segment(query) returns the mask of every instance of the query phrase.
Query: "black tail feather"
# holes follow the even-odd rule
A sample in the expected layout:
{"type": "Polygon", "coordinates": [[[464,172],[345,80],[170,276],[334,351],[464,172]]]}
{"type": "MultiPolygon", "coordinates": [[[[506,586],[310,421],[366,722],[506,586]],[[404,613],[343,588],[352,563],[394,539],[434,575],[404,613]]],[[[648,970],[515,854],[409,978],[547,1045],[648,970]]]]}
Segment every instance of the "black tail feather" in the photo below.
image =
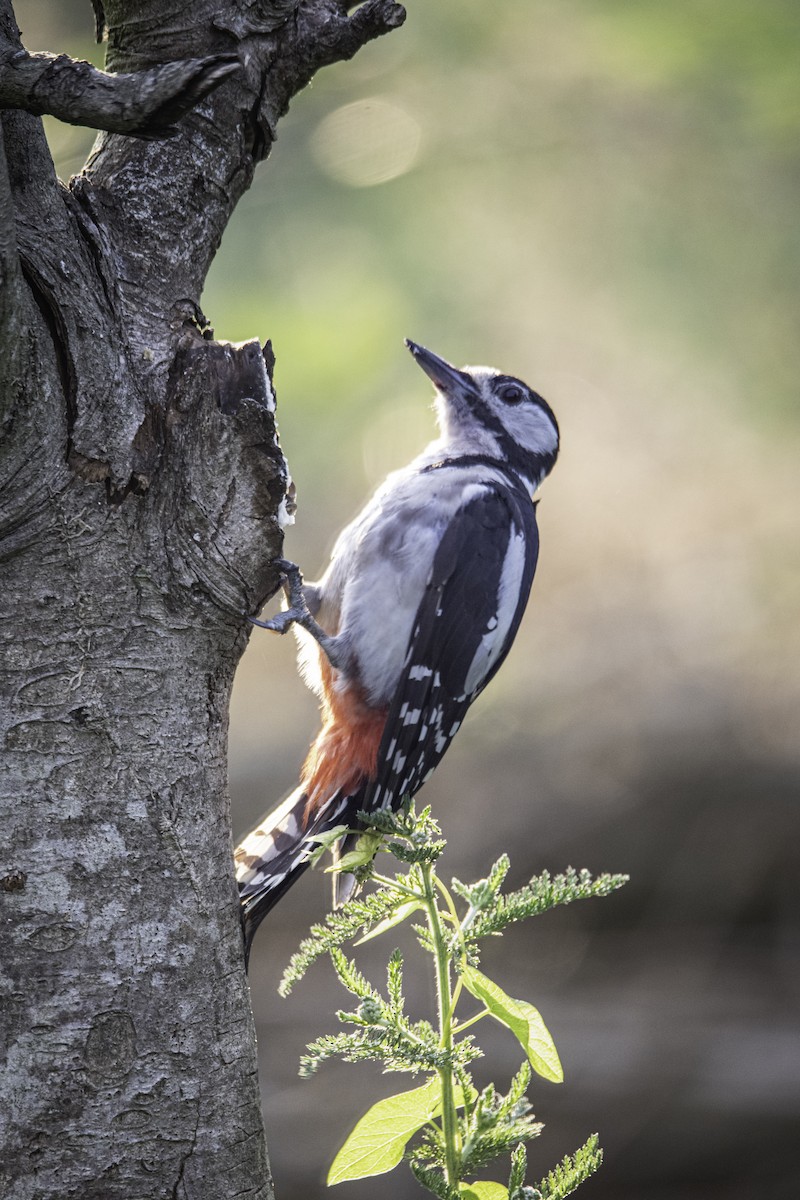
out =
{"type": "Polygon", "coordinates": [[[254,936],[261,922],[300,876],[310,866],[307,860],[299,863],[285,875],[279,883],[259,893],[254,894],[242,900],[240,910],[244,944],[245,968],[249,969],[249,958],[254,936]]]}
{"type": "Polygon", "coordinates": [[[306,869],[318,837],[339,825],[351,825],[361,805],[361,791],[352,796],[336,793],[316,810],[310,821],[306,818],[307,796],[300,786],[264,819],[261,823],[244,838],[236,850],[236,871],[240,897],[245,956],[247,963],[255,933],[262,920],[306,869]]]}

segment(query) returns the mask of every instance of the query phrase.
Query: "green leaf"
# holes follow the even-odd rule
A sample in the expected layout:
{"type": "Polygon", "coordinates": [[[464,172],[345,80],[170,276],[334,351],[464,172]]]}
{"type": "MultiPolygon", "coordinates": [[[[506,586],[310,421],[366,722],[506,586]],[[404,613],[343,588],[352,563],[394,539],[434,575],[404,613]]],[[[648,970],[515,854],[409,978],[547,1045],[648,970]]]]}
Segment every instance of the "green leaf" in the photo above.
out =
{"type": "Polygon", "coordinates": [[[524,1185],[527,1168],[527,1153],[524,1143],[520,1142],[513,1151],[511,1157],[511,1168],[508,1187],[509,1193],[513,1194],[521,1190],[524,1185]]]}
{"type": "Polygon", "coordinates": [[[360,867],[371,863],[383,839],[383,834],[367,831],[359,836],[354,849],[340,858],[337,862],[325,869],[327,873],[351,872],[360,867]]]}
{"type": "Polygon", "coordinates": [[[394,911],[397,905],[397,897],[383,890],[357,898],[352,898],[340,908],[328,913],[324,922],[313,925],[309,936],[302,941],[298,950],[293,956],[285,971],[278,990],[282,996],[288,995],[295,983],[302,978],[312,963],[332,946],[340,945],[368,929],[394,911]]]}
{"type": "Polygon", "coordinates": [[[470,1185],[460,1184],[460,1195],[466,1200],[506,1200],[509,1195],[508,1189],[500,1183],[489,1181],[477,1181],[470,1185]]]}
{"type": "Polygon", "coordinates": [[[421,1087],[392,1096],[378,1102],[360,1119],[339,1151],[330,1169],[327,1182],[331,1186],[347,1180],[362,1178],[388,1172],[401,1161],[408,1141],[434,1115],[441,1103],[441,1087],[438,1075],[434,1075],[421,1087]]]}
{"type": "Polygon", "coordinates": [[[316,865],[325,852],[331,849],[338,840],[348,833],[348,826],[344,825],[339,825],[330,830],[315,837],[316,847],[309,857],[309,862],[312,867],[316,865]]]}
{"type": "Polygon", "coordinates": [[[375,926],[372,930],[356,941],[353,945],[360,945],[366,942],[399,924],[415,912],[425,908],[421,902],[412,900],[400,905],[395,912],[375,926]]]}
{"type": "Polygon", "coordinates": [[[598,1142],[598,1136],[595,1132],[574,1155],[565,1157],[538,1185],[537,1190],[541,1200],[563,1200],[570,1195],[592,1174],[597,1171],[602,1162],[603,1154],[598,1142]]]}
{"type": "Polygon", "coordinates": [[[483,1002],[492,1016],[506,1025],[514,1034],[522,1045],[534,1070],[541,1076],[553,1082],[563,1082],[563,1071],[554,1042],[537,1009],[529,1003],[511,998],[496,984],[474,968],[466,966],[462,975],[464,985],[475,997],[483,1002]]]}

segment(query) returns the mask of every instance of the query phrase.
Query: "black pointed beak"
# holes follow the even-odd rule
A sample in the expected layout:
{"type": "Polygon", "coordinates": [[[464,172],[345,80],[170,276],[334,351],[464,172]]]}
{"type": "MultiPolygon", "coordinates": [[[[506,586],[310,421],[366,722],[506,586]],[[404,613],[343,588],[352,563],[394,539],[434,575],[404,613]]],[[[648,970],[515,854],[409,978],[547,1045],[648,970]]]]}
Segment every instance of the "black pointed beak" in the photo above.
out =
{"type": "Polygon", "coordinates": [[[474,397],[476,391],[475,382],[468,373],[457,369],[445,360],[427,349],[409,339],[405,339],[405,344],[420,367],[443,394],[455,398],[469,394],[474,397]]]}

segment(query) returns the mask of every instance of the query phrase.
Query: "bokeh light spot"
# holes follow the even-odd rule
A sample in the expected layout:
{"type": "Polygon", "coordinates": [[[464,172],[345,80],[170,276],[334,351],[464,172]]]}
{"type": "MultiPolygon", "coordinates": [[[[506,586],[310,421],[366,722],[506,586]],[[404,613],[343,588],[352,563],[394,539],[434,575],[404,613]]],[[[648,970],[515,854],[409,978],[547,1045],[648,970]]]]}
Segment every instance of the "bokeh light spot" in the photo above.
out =
{"type": "Polygon", "coordinates": [[[368,187],[386,182],[405,173],[413,166],[418,154],[421,138],[420,124],[408,111],[394,103],[376,97],[372,97],[344,105],[328,115],[318,125],[312,137],[311,146],[314,157],[321,170],[339,182],[352,187],[368,187]]]}

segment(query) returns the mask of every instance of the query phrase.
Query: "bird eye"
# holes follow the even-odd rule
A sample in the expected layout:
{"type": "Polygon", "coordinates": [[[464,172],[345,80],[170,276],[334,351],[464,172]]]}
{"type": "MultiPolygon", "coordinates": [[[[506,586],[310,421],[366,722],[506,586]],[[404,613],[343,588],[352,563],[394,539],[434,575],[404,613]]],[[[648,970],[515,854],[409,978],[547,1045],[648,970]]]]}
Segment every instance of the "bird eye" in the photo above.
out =
{"type": "Polygon", "coordinates": [[[500,399],[509,404],[515,404],[520,402],[524,397],[524,390],[518,385],[509,383],[501,386],[497,393],[500,399]]]}

